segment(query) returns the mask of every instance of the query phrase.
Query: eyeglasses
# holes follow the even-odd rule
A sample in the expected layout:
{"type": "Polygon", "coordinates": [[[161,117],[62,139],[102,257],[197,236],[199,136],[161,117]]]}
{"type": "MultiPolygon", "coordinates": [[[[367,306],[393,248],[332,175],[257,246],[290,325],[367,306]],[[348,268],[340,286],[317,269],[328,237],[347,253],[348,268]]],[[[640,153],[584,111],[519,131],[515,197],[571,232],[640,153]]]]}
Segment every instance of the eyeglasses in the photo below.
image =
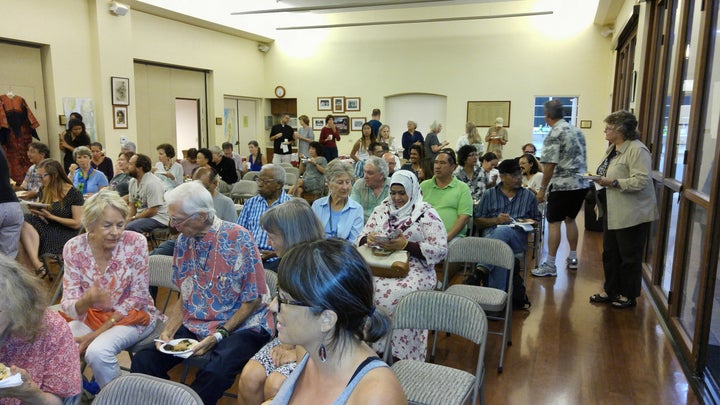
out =
{"type": "Polygon", "coordinates": [[[604,130],[604,132],[608,132],[616,130],[616,128],[614,128],[616,127],[606,126],[604,130]]]}
{"type": "Polygon", "coordinates": [[[169,221],[170,223],[170,225],[172,225],[177,228],[177,227],[182,225],[190,219],[196,215],[194,213],[186,218],[181,220],[177,218],[173,217],[170,217],[169,221]]]}
{"type": "Polygon", "coordinates": [[[265,179],[258,177],[257,176],[256,181],[259,184],[264,184],[277,181],[274,179],[265,179]]]}
{"type": "Polygon", "coordinates": [[[302,302],[289,299],[281,297],[279,287],[276,287],[276,298],[278,302],[278,313],[281,312],[281,304],[297,306],[307,307],[311,307],[314,305],[307,304],[302,302]]]}

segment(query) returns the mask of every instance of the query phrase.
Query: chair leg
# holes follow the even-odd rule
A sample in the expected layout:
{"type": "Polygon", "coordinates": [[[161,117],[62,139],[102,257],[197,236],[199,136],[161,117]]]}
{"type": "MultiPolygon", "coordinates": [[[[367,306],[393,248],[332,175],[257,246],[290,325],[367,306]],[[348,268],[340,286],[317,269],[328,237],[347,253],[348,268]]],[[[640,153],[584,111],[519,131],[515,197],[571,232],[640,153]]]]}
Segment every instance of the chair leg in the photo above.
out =
{"type": "Polygon", "coordinates": [[[433,331],[433,343],[431,353],[429,358],[429,362],[434,364],[435,358],[436,347],[438,339],[438,331],[433,331]]]}

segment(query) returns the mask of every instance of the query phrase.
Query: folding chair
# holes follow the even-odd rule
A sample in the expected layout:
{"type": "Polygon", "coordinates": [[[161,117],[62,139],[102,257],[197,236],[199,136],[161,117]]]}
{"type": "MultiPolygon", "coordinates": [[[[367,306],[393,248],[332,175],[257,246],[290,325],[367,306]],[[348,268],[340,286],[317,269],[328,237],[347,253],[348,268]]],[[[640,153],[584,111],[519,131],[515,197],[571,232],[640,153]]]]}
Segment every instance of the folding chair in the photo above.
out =
{"type": "Polygon", "coordinates": [[[136,373],[119,376],[102,389],[95,398],[93,404],[100,405],[151,404],[158,405],[203,405],[202,399],[189,387],[179,383],[148,375],[136,373]]]}
{"type": "Polygon", "coordinates": [[[253,180],[239,180],[233,184],[232,190],[230,192],[230,197],[237,203],[243,204],[245,200],[249,199],[257,194],[258,190],[257,182],[253,180]]]}
{"type": "MultiPolygon", "coordinates": [[[[507,269],[509,273],[508,290],[504,291],[493,288],[464,285],[454,285],[447,288],[446,292],[468,298],[479,304],[486,313],[492,313],[486,318],[503,321],[502,332],[489,331],[488,333],[502,336],[502,341],[498,372],[502,373],[505,347],[512,344],[511,332],[512,314],[512,297],[514,266],[515,257],[512,250],[505,242],[493,239],[476,237],[467,237],[458,240],[449,247],[446,262],[446,266],[451,262],[478,263],[496,266],[507,269]]],[[[437,334],[435,334],[431,356],[433,360],[437,341],[437,334]]]]}
{"type": "Polygon", "coordinates": [[[260,172],[258,171],[249,171],[243,175],[242,180],[247,180],[256,181],[257,177],[258,177],[260,172]]]}
{"type": "Polygon", "coordinates": [[[385,359],[397,376],[410,403],[429,404],[465,404],[472,396],[472,404],[476,404],[479,398],[480,404],[484,404],[484,358],[487,334],[487,320],[484,312],[478,304],[467,298],[438,291],[416,291],[402,298],[394,311],[391,330],[400,329],[426,329],[449,332],[466,338],[479,346],[479,350],[475,374],[445,366],[413,360],[401,360],[392,365],[392,339],[386,339],[385,359]]]}

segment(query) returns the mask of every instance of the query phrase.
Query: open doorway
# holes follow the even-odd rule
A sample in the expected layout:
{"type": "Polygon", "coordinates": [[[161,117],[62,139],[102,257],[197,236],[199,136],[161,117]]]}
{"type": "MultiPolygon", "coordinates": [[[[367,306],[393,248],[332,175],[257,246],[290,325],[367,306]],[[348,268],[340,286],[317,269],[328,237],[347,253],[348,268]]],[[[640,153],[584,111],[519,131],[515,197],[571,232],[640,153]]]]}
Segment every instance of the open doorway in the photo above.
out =
{"type": "Polygon", "coordinates": [[[176,143],[178,154],[182,151],[191,148],[198,148],[200,144],[200,100],[196,99],[192,99],[176,98],[175,102],[176,104],[176,143]]]}

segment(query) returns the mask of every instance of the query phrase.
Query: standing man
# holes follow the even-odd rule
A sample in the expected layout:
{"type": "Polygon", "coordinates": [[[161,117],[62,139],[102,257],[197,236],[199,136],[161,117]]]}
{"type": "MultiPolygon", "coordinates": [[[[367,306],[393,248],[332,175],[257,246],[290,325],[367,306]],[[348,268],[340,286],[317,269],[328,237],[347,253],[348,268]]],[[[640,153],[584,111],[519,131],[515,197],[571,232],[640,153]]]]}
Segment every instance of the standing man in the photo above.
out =
{"type": "Polygon", "coordinates": [[[288,113],[283,113],[281,116],[281,120],[279,124],[274,125],[271,129],[270,134],[270,139],[273,143],[274,152],[273,159],[273,164],[287,163],[291,163],[292,159],[292,145],[294,130],[289,124],[290,117],[288,113]]]}
{"type": "Polygon", "coordinates": [[[136,154],[131,157],[128,165],[128,173],[132,178],[129,182],[129,192],[130,218],[125,230],[135,231],[140,233],[149,232],[155,229],[168,226],[168,219],[167,211],[164,200],[164,186],[161,180],[154,175],[151,171],[152,167],[152,161],[148,156],[141,154],[136,154]]]}
{"type": "Polygon", "coordinates": [[[379,128],[382,126],[382,122],[380,121],[381,113],[380,109],[376,108],[372,110],[371,120],[368,123],[372,129],[372,134],[374,140],[378,137],[379,128]]]}
{"type": "MultiPolygon", "coordinates": [[[[199,371],[190,387],[197,393],[206,405],[216,404],[226,390],[230,388],[247,362],[270,338],[271,317],[267,307],[270,297],[256,243],[247,230],[235,224],[216,218],[211,195],[198,181],[181,184],[167,193],[168,207],[172,224],[180,232],[174,253],[172,282],[183,292],[172,308],[167,311],[168,319],[158,339],[166,342],[175,338],[194,339],[200,341],[192,349],[192,356],[204,356],[207,362],[199,371]]],[[[157,343],[140,351],[133,357],[131,371],[166,378],[168,371],[184,359],[158,350],[166,343],[157,343]]]]}
{"type": "Polygon", "coordinates": [[[286,175],[286,171],[281,165],[269,164],[263,166],[256,180],[258,187],[258,194],[246,201],[239,217],[237,223],[247,230],[252,234],[260,252],[264,268],[272,270],[276,270],[279,263],[279,258],[269,242],[267,233],[260,225],[260,218],[265,211],[272,207],[284,203],[292,198],[284,191],[284,183],[286,175]]]}
{"type": "Polygon", "coordinates": [[[231,191],[232,185],[238,181],[238,175],[234,160],[225,156],[220,148],[216,146],[210,148],[212,156],[212,160],[208,164],[217,172],[221,179],[218,186],[218,191],[221,193],[227,193],[231,191]]]}
{"type": "Polygon", "coordinates": [[[423,193],[423,200],[436,209],[444,224],[448,234],[447,239],[449,243],[456,237],[465,237],[467,230],[467,225],[473,215],[473,202],[469,187],[464,183],[458,180],[453,174],[457,166],[454,150],[449,149],[443,149],[437,155],[434,162],[434,176],[430,179],[423,181],[420,186],[423,193]]]}
{"type": "Polygon", "coordinates": [[[557,276],[556,256],[560,243],[562,221],[566,226],[566,232],[570,250],[569,256],[566,260],[568,270],[578,270],[577,252],[578,230],[575,218],[582,206],[590,184],[582,176],[587,172],[586,155],[586,142],[582,132],[568,123],[563,118],[563,106],[559,100],[550,100],[544,104],[546,122],[553,128],[545,139],[541,161],[543,165],[543,178],[537,194],[537,201],[543,202],[547,191],[548,195],[547,203],[548,239],[548,255],[546,261],[531,272],[534,277],[553,277],[557,276]]]}
{"type": "Polygon", "coordinates": [[[382,159],[374,155],[366,159],[364,169],[364,177],[355,182],[352,189],[351,198],[357,202],[363,207],[364,215],[364,222],[366,222],[376,206],[380,204],[389,194],[390,182],[387,163],[382,159]]]}

